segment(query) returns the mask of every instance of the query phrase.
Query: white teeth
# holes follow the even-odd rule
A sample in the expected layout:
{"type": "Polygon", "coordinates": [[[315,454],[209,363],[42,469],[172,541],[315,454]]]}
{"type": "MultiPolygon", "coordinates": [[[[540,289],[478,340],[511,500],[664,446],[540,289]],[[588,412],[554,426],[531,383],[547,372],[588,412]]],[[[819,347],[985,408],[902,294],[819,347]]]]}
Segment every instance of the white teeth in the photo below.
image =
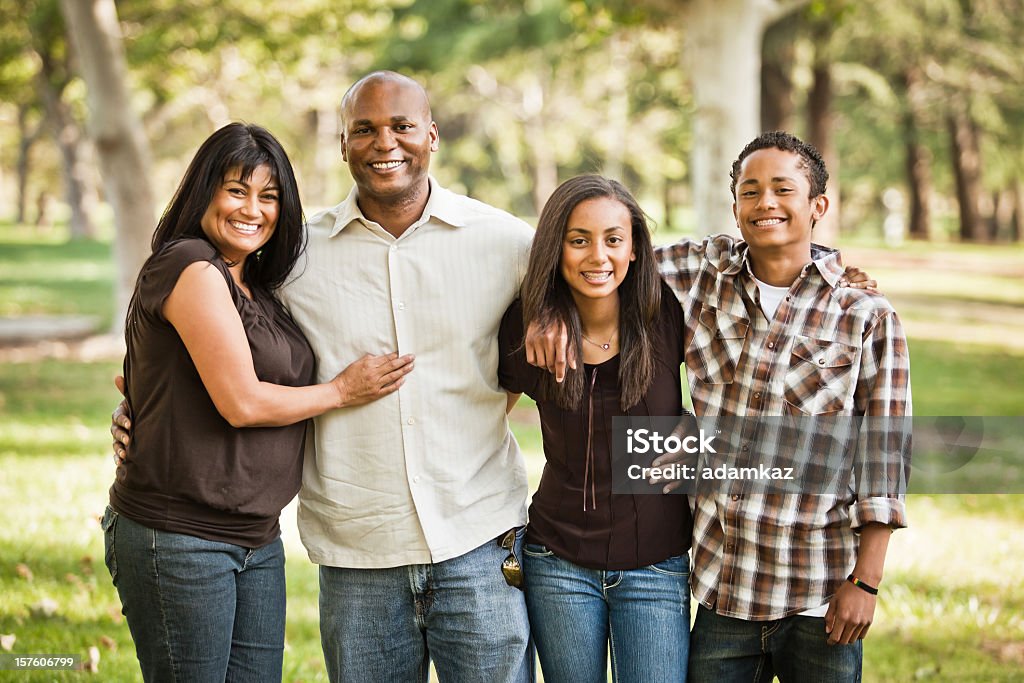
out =
{"type": "Polygon", "coordinates": [[[600,271],[598,272],[581,272],[582,276],[589,282],[600,283],[605,282],[611,278],[612,273],[609,271],[600,271]]]}
{"type": "Polygon", "coordinates": [[[251,234],[255,234],[259,230],[259,226],[254,224],[244,223],[237,221],[228,221],[236,230],[246,233],[251,234]]]}
{"type": "Polygon", "coordinates": [[[754,223],[756,226],[763,227],[780,224],[784,221],[780,218],[772,218],[768,219],[755,220],[754,223]]]}
{"type": "Polygon", "coordinates": [[[373,168],[381,170],[389,170],[397,167],[402,165],[403,161],[387,161],[385,162],[377,162],[370,164],[373,168]]]}

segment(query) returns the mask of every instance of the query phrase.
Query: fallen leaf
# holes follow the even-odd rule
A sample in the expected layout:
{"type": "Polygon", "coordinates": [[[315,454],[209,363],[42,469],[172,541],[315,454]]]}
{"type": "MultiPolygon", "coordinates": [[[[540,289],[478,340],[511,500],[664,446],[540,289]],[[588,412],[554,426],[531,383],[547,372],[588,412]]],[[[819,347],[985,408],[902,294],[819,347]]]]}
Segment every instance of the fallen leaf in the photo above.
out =
{"type": "Polygon", "coordinates": [[[90,646],[88,652],[88,661],[84,664],[83,669],[92,673],[98,673],[100,658],[100,650],[95,646],[90,646]]]}
{"type": "Polygon", "coordinates": [[[40,601],[30,608],[30,613],[35,617],[51,617],[58,611],[59,605],[56,601],[48,597],[43,597],[40,601]]]}
{"type": "Polygon", "coordinates": [[[113,651],[117,649],[117,642],[112,638],[108,636],[102,635],[100,641],[101,645],[108,650],[113,651]]]}
{"type": "Polygon", "coordinates": [[[19,576],[27,581],[32,581],[34,577],[33,573],[29,567],[23,563],[16,564],[15,571],[19,576]]]}
{"type": "Polygon", "coordinates": [[[5,651],[11,651],[17,639],[15,634],[0,634],[0,647],[5,651]]]}

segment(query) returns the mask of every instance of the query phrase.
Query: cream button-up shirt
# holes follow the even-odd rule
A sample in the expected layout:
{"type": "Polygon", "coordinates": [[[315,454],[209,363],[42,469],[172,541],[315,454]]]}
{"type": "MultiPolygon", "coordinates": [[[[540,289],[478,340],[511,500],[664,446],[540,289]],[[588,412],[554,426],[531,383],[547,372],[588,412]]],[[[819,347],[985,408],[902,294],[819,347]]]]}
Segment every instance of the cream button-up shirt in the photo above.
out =
{"type": "Polygon", "coordinates": [[[379,354],[391,351],[416,354],[415,367],[400,390],[370,404],[332,411],[316,418],[307,444],[298,514],[299,533],[313,563],[352,568],[381,568],[443,561],[470,551],[526,519],[527,482],[525,464],[505,417],[506,395],[497,382],[498,328],[504,311],[516,297],[526,269],[533,229],[512,215],[443,188],[431,179],[429,199],[422,216],[397,239],[360,213],[354,188],[344,202],[308,220],[308,249],[279,295],[309,340],[318,360],[317,381],[324,382],[366,353],[379,354]]]}

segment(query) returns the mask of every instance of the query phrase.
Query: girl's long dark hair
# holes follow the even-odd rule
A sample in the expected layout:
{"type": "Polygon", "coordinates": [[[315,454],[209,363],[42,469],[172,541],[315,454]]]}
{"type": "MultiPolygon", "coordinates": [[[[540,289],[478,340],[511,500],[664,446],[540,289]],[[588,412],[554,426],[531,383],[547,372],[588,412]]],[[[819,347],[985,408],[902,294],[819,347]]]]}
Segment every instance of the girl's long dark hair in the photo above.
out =
{"type": "Polygon", "coordinates": [[[160,219],[151,241],[153,256],[168,244],[181,238],[194,237],[207,240],[201,225],[201,219],[229,171],[237,169],[240,173],[240,179],[247,182],[257,167],[267,165],[278,188],[278,219],[274,233],[261,249],[247,258],[243,270],[243,281],[249,286],[271,292],[284,283],[305,247],[304,218],[293,168],[280,142],[262,126],[235,122],[220,128],[203,142],[189,166],[170,203],[160,219]]]}
{"type": "Polygon", "coordinates": [[[579,409],[585,393],[585,379],[582,360],[582,324],[569,287],[559,271],[569,215],[584,200],[607,197],[622,203],[629,210],[635,258],[618,290],[620,299],[619,322],[620,358],[619,379],[621,408],[625,410],[639,403],[651,384],[655,364],[652,328],[660,308],[661,296],[661,279],[657,269],[646,216],[628,190],[619,182],[597,175],[581,175],[566,181],[555,190],[542,210],[530,254],[529,266],[521,290],[525,331],[534,320],[543,325],[561,320],[567,325],[569,349],[578,360],[576,371],[568,367],[563,383],[558,383],[547,373],[542,381],[544,395],[555,400],[562,408],[579,409]]]}

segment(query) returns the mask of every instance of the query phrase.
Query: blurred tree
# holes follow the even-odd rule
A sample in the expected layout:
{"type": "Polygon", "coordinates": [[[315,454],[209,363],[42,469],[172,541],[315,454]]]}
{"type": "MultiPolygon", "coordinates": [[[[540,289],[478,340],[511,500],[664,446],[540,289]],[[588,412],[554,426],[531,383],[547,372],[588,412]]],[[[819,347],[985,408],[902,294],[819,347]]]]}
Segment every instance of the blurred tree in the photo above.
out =
{"type": "Polygon", "coordinates": [[[19,136],[18,146],[16,218],[20,223],[26,220],[32,147],[46,132],[50,133],[60,152],[64,197],[70,211],[69,232],[73,239],[94,237],[95,231],[88,207],[88,198],[94,193],[83,156],[86,146],[74,100],[67,94],[74,76],[70,68],[70,56],[57,0],[26,0],[20,3],[4,3],[0,9],[0,30],[4,35],[3,46],[0,50],[0,60],[5,66],[0,77],[0,89],[8,101],[16,102],[19,136]]]}
{"type": "Polygon", "coordinates": [[[121,329],[136,276],[149,252],[148,238],[153,229],[155,214],[151,187],[149,149],[142,127],[131,105],[127,86],[121,32],[113,0],[61,0],[61,6],[87,88],[90,113],[90,131],[99,155],[108,199],[113,207],[116,227],[115,252],[119,269],[117,283],[118,307],[114,327],[121,329]]]}
{"type": "Polygon", "coordinates": [[[963,239],[990,239],[992,222],[1010,223],[1010,217],[998,218],[1000,204],[1012,205],[1012,187],[1020,176],[1022,160],[1022,91],[1018,84],[1024,81],[1024,56],[1017,45],[1024,22],[1024,4],[1019,0],[911,0],[901,3],[867,0],[852,6],[849,20],[838,27],[832,42],[836,49],[835,67],[842,72],[843,103],[839,106],[860,139],[840,141],[859,165],[851,173],[862,185],[869,176],[886,183],[892,166],[881,167],[896,144],[903,148],[903,181],[907,187],[910,233],[922,237],[933,234],[931,196],[937,192],[958,198],[959,234],[963,239]],[[873,159],[865,153],[872,148],[876,152],[873,159]]]}
{"type": "Polygon", "coordinates": [[[651,21],[672,23],[680,27],[684,36],[683,64],[693,88],[693,143],[690,175],[698,230],[707,233],[736,230],[731,208],[732,200],[723,181],[723,172],[746,144],[760,132],[761,50],[765,29],[777,18],[791,14],[794,9],[806,4],[806,0],[644,0],[634,5],[644,11],[651,21]]]}

